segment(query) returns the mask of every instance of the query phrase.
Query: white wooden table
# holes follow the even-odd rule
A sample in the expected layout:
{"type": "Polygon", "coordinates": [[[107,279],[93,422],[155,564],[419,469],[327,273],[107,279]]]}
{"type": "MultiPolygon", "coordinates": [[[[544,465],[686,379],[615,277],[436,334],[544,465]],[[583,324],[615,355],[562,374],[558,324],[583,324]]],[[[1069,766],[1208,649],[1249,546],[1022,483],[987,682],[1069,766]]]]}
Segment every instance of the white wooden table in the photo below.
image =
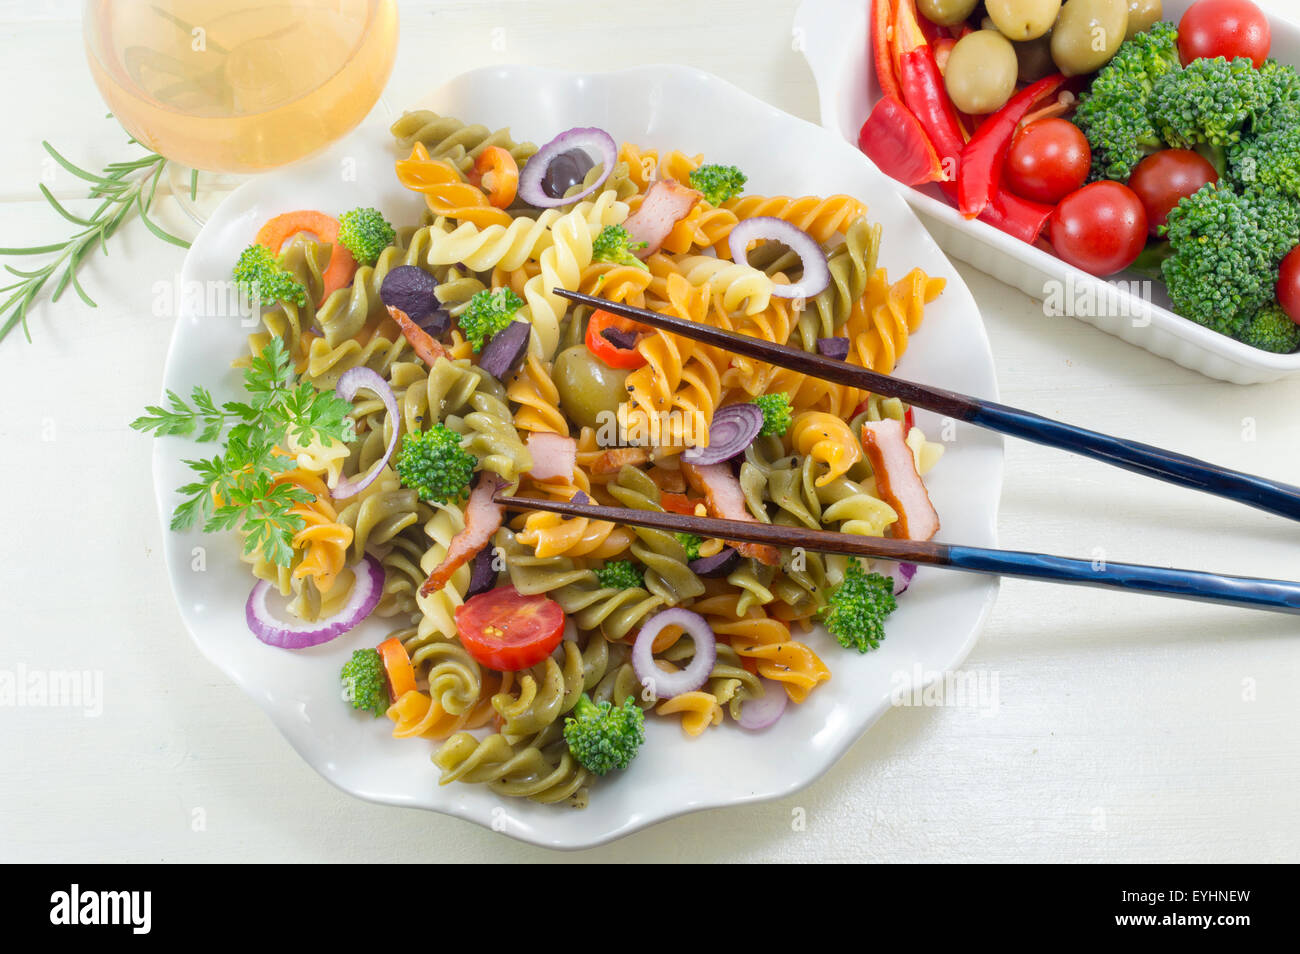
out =
{"type": "MultiPolygon", "coordinates": [[[[105,674],[102,716],[55,708],[0,707],[0,860],[322,860],[356,862],[441,860],[880,861],[959,860],[1196,861],[1300,860],[1295,792],[1300,788],[1300,626],[1291,618],[1011,580],[966,668],[998,673],[999,709],[907,708],[890,712],[822,781],[779,802],[688,816],[592,852],[560,857],[456,820],[362,803],[336,791],[299,760],[255,706],[200,657],[183,630],[166,582],[151,483],[150,444],[126,425],[157,394],[171,321],[151,315],[151,284],[178,268],[183,254],[130,227],[88,270],[84,281],[101,306],[93,311],[72,298],[34,311],[31,345],[14,335],[0,346],[0,497],[6,504],[0,536],[0,671],[90,669],[105,674]]],[[[666,61],[706,68],[797,115],[816,119],[814,87],[790,33],[791,0],[608,2],[459,2],[404,2],[400,55],[387,98],[398,106],[465,68],[507,60],[597,69],[666,61]]],[[[1300,379],[1250,388],[1215,383],[1066,318],[1044,318],[1040,304],[962,265],[986,320],[1005,402],[1279,478],[1300,482],[1300,379]]],[[[1004,546],[1300,579],[1298,529],[1285,521],[1030,445],[1010,442],[1000,525],[1004,546]]],[[[65,227],[39,200],[35,185],[51,172],[38,145],[42,137],[94,168],[122,151],[83,61],[77,1],[0,0],[0,69],[6,145],[0,153],[1,246],[62,238],[65,227]]],[[[61,172],[45,180],[60,198],[80,195],[78,183],[61,172]]]]}

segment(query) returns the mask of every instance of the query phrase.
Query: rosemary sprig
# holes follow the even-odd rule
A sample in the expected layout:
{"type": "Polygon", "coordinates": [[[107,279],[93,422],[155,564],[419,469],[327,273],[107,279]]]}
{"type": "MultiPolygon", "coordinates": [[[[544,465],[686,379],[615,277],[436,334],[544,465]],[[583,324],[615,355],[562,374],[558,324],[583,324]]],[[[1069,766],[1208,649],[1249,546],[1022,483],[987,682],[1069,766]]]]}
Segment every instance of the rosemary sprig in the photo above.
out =
{"type": "MultiPolygon", "coordinates": [[[[20,322],[29,342],[31,338],[26,315],[36,297],[51,279],[55,281],[49,301],[56,302],[70,285],[89,307],[97,307],[77,278],[77,272],[89,254],[99,247],[107,254],[107,241],[134,211],[149,230],[160,239],[183,248],[189,248],[189,243],[159,227],[149,216],[159,183],[169,160],[152,152],[135,159],[111,163],[99,174],[81,168],[63,156],[49,142],[42,142],[44,147],[58,164],[69,173],[89,183],[88,198],[103,200],[88,217],[77,216],[60,203],[43,183],[39,186],[41,193],[60,216],[78,228],[67,241],[40,246],[0,249],[0,256],[53,255],[51,259],[39,268],[28,270],[5,266],[19,280],[0,289],[0,296],[10,293],[0,306],[0,341],[20,322]]],[[[193,193],[196,183],[192,178],[190,187],[193,193]]]]}

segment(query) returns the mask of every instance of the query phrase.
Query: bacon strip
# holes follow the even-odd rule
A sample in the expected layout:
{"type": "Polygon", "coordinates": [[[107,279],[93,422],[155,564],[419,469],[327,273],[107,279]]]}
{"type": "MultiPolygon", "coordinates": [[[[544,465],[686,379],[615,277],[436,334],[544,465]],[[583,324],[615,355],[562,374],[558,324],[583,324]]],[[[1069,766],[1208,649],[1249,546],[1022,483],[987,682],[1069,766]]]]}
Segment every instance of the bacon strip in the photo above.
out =
{"type": "Polygon", "coordinates": [[[637,250],[635,254],[643,259],[658,251],[676,223],[685,217],[703,197],[701,193],[670,179],[656,181],[651,185],[638,209],[623,224],[633,243],[646,242],[646,247],[637,250]]]}
{"type": "Polygon", "coordinates": [[[387,309],[391,318],[396,322],[418,357],[430,367],[434,365],[439,357],[447,357],[450,361],[450,354],[443,345],[418,326],[403,310],[388,305],[387,309]]]}
{"type": "Polygon", "coordinates": [[[914,540],[930,540],[940,528],[939,518],[916,467],[913,452],[906,443],[902,422],[892,419],[865,423],[862,428],[862,442],[876,477],[876,487],[882,499],[896,511],[898,518],[892,529],[894,538],[914,540]]]}
{"type": "Polygon", "coordinates": [[[496,474],[484,471],[472,491],[465,511],[466,527],[452,538],[443,562],[431,572],[419,591],[420,596],[428,596],[442,589],[457,569],[475,557],[489,542],[504,520],[505,508],[492,499],[496,492],[507,484],[496,474]]]}
{"type": "MultiPolygon", "coordinates": [[[[748,511],[743,491],[738,480],[726,463],[699,466],[683,462],[681,468],[690,486],[705,497],[706,506],[714,518],[758,523],[757,519],[748,511]]],[[[743,556],[754,558],[767,565],[780,566],[780,552],[771,545],[746,542],[727,542],[743,556]]]]}
{"type": "Polygon", "coordinates": [[[561,479],[572,480],[576,464],[577,444],[573,438],[550,432],[531,432],[527,440],[527,447],[534,462],[528,473],[537,480],[544,481],[561,479]]]}

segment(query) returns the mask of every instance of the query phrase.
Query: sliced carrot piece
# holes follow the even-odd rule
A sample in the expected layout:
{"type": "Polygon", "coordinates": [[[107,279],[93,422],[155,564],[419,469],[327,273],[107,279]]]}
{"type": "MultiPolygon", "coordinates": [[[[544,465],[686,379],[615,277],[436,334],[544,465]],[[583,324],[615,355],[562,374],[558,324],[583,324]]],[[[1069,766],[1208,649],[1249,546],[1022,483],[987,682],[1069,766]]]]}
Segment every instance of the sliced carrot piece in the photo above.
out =
{"type": "Polygon", "coordinates": [[[392,637],[380,644],[377,648],[383,662],[388,680],[391,698],[395,701],[407,692],[416,690],[416,677],[410,658],[400,639],[392,637]]]}
{"type": "Polygon", "coordinates": [[[316,236],[320,241],[330,243],[332,247],[330,260],[323,276],[322,300],[338,289],[350,285],[358,265],[353,256],[338,240],[340,224],[337,220],[321,212],[312,210],[298,210],[273,217],[264,224],[257,234],[255,241],[279,255],[285,243],[297,234],[305,232],[316,236]]]}
{"type": "Polygon", "coordinates": [[[491,205],[500,209],[507,209],[516,197],[519,177],[519,169],[516,161],[509,151],[496,145],[484,149],[467,177],[471,183],[485,192],[491,205]]]}

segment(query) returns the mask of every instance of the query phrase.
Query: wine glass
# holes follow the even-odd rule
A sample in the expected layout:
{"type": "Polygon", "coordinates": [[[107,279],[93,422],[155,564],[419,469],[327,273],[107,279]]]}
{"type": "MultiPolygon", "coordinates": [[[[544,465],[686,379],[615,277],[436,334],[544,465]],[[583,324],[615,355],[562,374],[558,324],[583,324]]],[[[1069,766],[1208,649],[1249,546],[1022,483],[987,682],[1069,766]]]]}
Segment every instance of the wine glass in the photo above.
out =
{"type": "Polygon", "coordinates": [[[398,20],[395,0],[85,0],[83,26],[88,59],[94,79],[114,115],[137,141],[168,159],[173,192],[182,207],[200,226],[217,201],[246,175],[268,170],[319,152],[357,126],[378,101],[392,69],[396,51],[398,20]]]}

